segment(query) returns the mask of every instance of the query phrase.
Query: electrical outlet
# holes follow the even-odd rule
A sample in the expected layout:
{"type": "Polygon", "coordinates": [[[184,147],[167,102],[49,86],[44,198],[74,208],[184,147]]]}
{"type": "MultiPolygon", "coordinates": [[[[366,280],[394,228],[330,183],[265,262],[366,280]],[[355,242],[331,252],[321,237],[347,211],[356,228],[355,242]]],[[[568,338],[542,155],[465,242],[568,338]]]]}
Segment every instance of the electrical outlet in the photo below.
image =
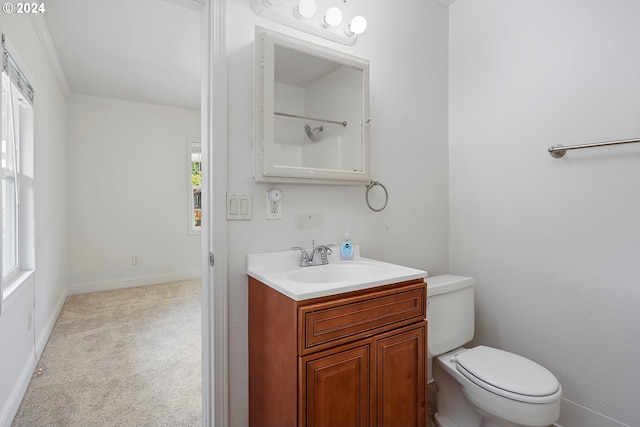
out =
{"type": "Polygon", "coordinates": [[[133,256],[132,257],[132,265],[138,265],[140,264],[140,260],[139,256],[135,255],[133,256]]]}
{"type": "Polygon", "coordinates": [[[282,202],[281,193],[277,190],[273,190],[266,193],[266,201],[265,199],[266,207],[266,219],[282,219],[282,202]]]}

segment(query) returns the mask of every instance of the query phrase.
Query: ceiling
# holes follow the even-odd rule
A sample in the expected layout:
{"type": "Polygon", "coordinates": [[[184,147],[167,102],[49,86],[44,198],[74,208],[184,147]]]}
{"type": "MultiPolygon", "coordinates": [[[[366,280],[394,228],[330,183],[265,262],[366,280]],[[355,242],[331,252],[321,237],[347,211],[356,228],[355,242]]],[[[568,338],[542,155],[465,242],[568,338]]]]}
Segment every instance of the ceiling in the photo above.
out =
{"type": "Polygon", "coordinates": [[[48,3],[44,17],[63,72],[72,93],[200,110],[200,0],[57,0],[48,3]]]}

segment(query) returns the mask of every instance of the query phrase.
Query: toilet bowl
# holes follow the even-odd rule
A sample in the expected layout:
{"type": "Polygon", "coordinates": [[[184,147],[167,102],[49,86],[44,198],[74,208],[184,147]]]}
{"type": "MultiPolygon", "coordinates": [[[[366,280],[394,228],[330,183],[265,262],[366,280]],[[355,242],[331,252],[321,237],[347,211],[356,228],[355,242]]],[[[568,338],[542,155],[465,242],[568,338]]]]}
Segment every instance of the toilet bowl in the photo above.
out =
{"type": "Polygon", "coordinates": [[[438,391],[437,400],[436,424],[440,427],[547,427],[559,418],[562,389],[555,376],[544,367],[524,357],[502,350],[485,346],[471,348],[459,347],[472,339],[473,332],[473,278],[445,275],[426,279],[428,288],[429,354],[433,356],[432,369],[438,391]]]}

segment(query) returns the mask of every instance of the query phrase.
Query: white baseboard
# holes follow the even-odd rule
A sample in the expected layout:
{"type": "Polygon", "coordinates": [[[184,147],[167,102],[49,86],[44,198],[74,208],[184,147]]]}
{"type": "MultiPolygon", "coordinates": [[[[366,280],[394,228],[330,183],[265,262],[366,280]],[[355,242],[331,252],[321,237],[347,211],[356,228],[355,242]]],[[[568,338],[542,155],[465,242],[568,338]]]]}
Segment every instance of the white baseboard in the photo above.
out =
{"type": "MultiPolygon", "coordinates": [[[[31,351],[30,357],[25,358],[23,369],[14,386],[8,400],[9,404],[5,407],[6,411],[0,415],[0,427],[10,427],[22,401],[37,365],[36,359],[31,351]]],[[[46,344],[52,332],[58,317],[61,311],[67,296],[66,289],[60,297],[45,324],[40,330],[39,335],[36,339],[36,349],[37,359],[39,360],[46,344]]],[[[37,328],[36,324],[33,328],[37,328]]]]}
{"type": "Polygon", "coordinates": [[[621,423],[587,408],[565,399],[561,399],[561,406],[560,417],[555,426],[560,427],[629,427],[628,425],[621,423]]]}
{"type": "Polygon", "coordinates": [[[36,352],[38,360],[39,360],[42,354],[55,325],[58,318],[68,295],[68,290],[65,290],[60,297],[46,322],[42,327],[36,339],[36,352]]]}
{"type": "Polygon", "coordinates": [[[10,404],[5,407],[6,411],[0,415],[0,427],[10,427],[22,401],[24,395],[30,382],[32,375],[35,370],[36,363],[32,354],[25,362],[23,370],[16,385],[13,390],[9,398],[10,404]]]}
{"type": "Polygon", "coordinates": [[[196,279],[202,277],[199,270],[194,272],[188,272],[164,275],[160,275],[120,280],[104,282],[73,284],[68,285],[68,294],[71,295],[112,290],[129,288],[156,284],[173,282],[196,279]]]}

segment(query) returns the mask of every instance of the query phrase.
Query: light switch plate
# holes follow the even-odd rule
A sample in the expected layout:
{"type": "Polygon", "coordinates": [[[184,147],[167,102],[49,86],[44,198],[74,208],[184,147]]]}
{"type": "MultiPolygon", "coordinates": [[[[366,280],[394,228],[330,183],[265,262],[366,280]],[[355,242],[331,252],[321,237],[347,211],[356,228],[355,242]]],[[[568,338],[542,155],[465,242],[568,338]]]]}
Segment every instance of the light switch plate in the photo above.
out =
{"type": "Polygon", "coordinates": [[[227,201],[226,206],[227,220],[248,220],[252,219],[252,196],[248,193],[227,193],[227,201]]]}

